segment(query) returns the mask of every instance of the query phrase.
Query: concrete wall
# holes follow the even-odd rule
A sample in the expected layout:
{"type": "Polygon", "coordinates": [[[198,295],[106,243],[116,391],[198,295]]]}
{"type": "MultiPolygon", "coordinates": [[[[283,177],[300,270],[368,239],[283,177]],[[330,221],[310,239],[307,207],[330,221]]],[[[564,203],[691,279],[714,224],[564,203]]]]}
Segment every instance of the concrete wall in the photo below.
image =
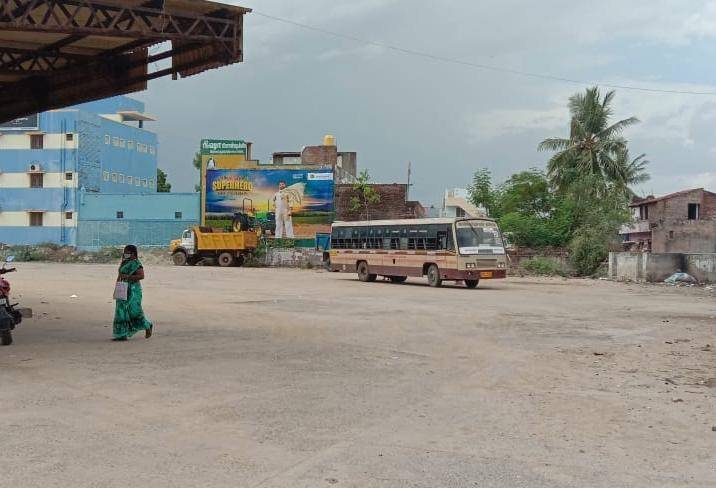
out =
{"type": "Polygon", "coordinates": [[[666,254],[631,252],[611,252],[609,258],[609,275],[612,279],[619,280],[624,280],[657,282],[662,281],[677,271],[685,269],[684,259],[684,255],[676,253],[670,254],[666,254]]]}
{"type": "Polygon", "coordinates": [[[693,276],[701,282],[716,283],[716,253],[706,253],[704,254],[688,254],[684,255],[685,267],[685,272],[693,276]]]}
{"type": "Polygon", "coordinates": [[[182,220],[198,222],[200,218],[199,212],[200,208],[200,193],[156,193],[134,194],[119,194],[85,193],[81,192],[79,210],[79,221],[96,220],[117,220],[117,212],[123,212],[123,219],[128,220],[182,220]],[[181,213],[180,217],[176,216],[177,211],[181,213]]]}
{"type": "Polygon", "coordinates": [[[616,280],[625,280],[655,282],[661,282],[675,272],[682,271],[688,273],[702,283],[716,283],[716,253],[701,253],[693,254],[671,253],[648,253],[614,252],[609,255],[609,277],[616,280]]]}

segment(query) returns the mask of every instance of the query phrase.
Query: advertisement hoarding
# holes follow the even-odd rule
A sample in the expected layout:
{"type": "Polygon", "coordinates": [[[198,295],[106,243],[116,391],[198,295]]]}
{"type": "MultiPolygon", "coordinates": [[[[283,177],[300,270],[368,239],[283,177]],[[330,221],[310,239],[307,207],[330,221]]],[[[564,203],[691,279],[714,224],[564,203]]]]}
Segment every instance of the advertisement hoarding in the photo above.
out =
{"type": "Polygon", "coordinates": [[[204,206],[205,225],[216,228],[229,227],[236,213],[247,213],[256,217],[269,234],[279,238],[313,238],[317,232],[329,232],[334,213],[333,200],[334,192],[334,176],[332,170],[305,169],[213,169],[207,166],[205,180],[205,201],[204,206]]]}

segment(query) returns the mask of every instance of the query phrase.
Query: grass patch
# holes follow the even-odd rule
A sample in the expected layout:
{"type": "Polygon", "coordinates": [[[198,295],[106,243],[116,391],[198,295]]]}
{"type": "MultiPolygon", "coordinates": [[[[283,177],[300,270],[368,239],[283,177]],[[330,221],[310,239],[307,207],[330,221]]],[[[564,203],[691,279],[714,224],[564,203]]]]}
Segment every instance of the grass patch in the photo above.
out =
{"type": "Polygon", "coordinates": [[[562,264],[558,260],[547,257],[541,257],[537,256],[528,259],[522,262],[520,265],[524,270],[531,274],[545,276],[563,276],[566,274],[562,264]]]}

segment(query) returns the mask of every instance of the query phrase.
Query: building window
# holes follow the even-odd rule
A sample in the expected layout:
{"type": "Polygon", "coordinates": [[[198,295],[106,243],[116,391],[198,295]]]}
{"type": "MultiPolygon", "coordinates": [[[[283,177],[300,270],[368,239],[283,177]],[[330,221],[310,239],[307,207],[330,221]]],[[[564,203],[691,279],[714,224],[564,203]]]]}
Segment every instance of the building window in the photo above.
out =
{"type": "Polygon", "coordinates": [[[31,134],[30,137],[31,149],[43,149],[44,147],[44,135],[42,134],[31,134]]]}
{"type": "Polygon", "coordinates": [[[103,180],[105,181],[109,181],[110,175],[108,171],[104,171],[103,174],[103,180]]]}
{"type": "Polygon", "coordinates": [[[134,184],[133,183],[133,177],[130,175],[128,175],[127,178],[127,183],[130,185],[134,184]]]}
{"type": "Polygon", "coordinates": [[[129,150],[133,150],[134,148],[134,141],[132,140],[128,140],[127,143],[127,149],[129,150]]]}
{"type": "Polygon", "coordinates": [[[123,174],[119,174],[119,183],[125,183],[125,175],[123,174]]]}
{"type": "Polygon", "coordinates": [[[649,218],[649,209],[648,205],[640,205],[639,208],[639,216],[640,220],[648,220],[649,218]]]}
{"type": "Polygon", "coordinates": [[[149,151],[151,155],[154,155],[156,152],[155,147],[153,146],[149,146],[149,151]]]}
{"type": "Polygon", "coordinates": [[[111,143],[111,136],[108,134],[107,133],[104,137],[104,141],[106,145],[110,145],[111,143]]]}
{"type": "Polygon", "coordinates": [[[74,134],[72,133],[66,133],[66,141],[68,142],[72,142],[74,139],[74,134]]]}
{"type": "Polygon", "coordinates": [[[141,187],[141,178],[135,176],[134,181],[135,179],[135,186],[139,187],[140,185],[141,187]]]}
{"type": "Polygon", "coordinates": [[[149,179],[148,182],[149,188],[154,189],[155,185],[154,184],[154,179],[149,179]]]}
{"type": "Polygon", "coordinates": [[[692,204],[688,204],[688,219],[691,220],[699,220],[700,218],[700,205],[698,204],[690,203],[692,204]]]}
{"type": "Polygon", "coordinates": [[[65,219],[68,220],[72,220],[73,218],[73,212],[66,212],[65,215],[65,219]]]}
{"type": "Polygon", "coordinates": [[[72,181],[73,179],[73,173],[71,172],[66,172],[65,175],[65,180],[68,181],[72,181]]]}
{"type": "Polygon", "coordinates": [[[183,213],[181,212],[175,212],[175,219],[180,220],[183,218],[183,213]]]}
{"type": "Polygon", "coordinates": [[[33,227],[42,227],[43,225],[43,213],[41,212],[31,212],[29,213],[30,219],[30,226],[33,227]]]}
{"type": "Polygon", "coordinates": [[[674,237],[674,232],[675,231],[671,230],[669,232],[669,239],[673,239],[674,237]]]}
{"type": "Polygon", "coordinates": [[[116,137],[116,136],[112,138],[112,145],[116,147],[119,147],[119,137],[116,137]]]}
{"type": "Polygon", "coordinates": [[[148,182],[146,178],[142,180],[142,186],[146,188],[148,186],[148,182]]]}
{"type": "Polygon", "coordinates": [[[31,173],[30,176],[30,187],[33,188],[43,188],[44,184],[44,174],[42,173],[31,173]]]}
{"type": "Polygon", "coordinates": [[[118,179],[117,174],[112,172],[111,179],[113,183],[117,183],[118,179]]]}
{"type": "Polygon", "coordinates": [[[126,147],[126,142],[124,138],[120,138],[119,143],[119,147],[124,148],[126,147]]]}
{"type": "Polygon", "coordinates": [[[117,211],[116,214],[116,218],[119,219],[124,219],[124,212],[122,211],[117,211]]]}

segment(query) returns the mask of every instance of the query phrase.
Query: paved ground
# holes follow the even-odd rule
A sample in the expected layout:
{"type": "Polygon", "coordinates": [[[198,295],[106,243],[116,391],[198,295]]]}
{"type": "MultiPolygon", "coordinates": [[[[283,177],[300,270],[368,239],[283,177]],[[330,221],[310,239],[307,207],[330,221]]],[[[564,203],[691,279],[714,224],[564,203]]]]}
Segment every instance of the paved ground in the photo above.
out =
{"type": "Polygon", "coordinates": [[[418,281],[404,285],[359,283],[351,276],[312,271],[151,267],[147,269],[146,308],[157,328],[155,338],[110,343],[114,267],[19,264],[20,272],[10,276],[24,303],[36,309],[37,317],[17,331],[15,345],[0,350],[0,486],[5,487],[358,487],[716,487],[716,299],[703,290],[672,289],[581,280],[518,279],[489,283],[477,290],[458,288],[431,289],[418,281]]]}

